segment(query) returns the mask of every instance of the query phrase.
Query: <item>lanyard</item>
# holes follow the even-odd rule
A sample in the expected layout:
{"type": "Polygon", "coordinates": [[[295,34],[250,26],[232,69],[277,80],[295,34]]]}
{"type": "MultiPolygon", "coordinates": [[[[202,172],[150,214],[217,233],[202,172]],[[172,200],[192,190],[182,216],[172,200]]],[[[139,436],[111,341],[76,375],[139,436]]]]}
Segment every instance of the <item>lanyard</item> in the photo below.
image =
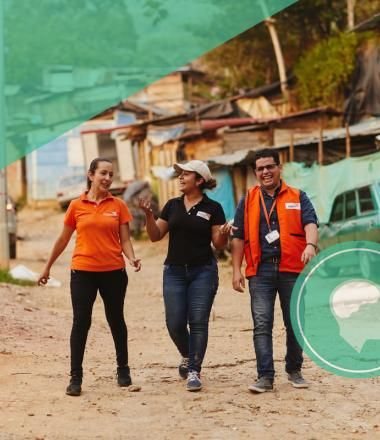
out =
{"type": "Polygon", "coordinates": [[[264,214],[268,227],[269,231],[271,231],[270,220],[270,218],[274,210],[276,203],[276,198],[274,201],[271,207],[269,214],[268,213],[264,200],[263,195],[261,189],[260,191],[260,197],[264,214]]]}

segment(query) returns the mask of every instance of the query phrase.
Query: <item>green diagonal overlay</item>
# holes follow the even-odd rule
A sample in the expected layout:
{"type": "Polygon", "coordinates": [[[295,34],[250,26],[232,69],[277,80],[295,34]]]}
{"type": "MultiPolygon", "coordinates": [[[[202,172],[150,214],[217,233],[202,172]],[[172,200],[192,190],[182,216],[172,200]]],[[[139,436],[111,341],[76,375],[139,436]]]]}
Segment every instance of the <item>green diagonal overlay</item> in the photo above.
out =
{"type": "Polygon", "coordinates": [[[0,11],[2,51],[0,55],[1,116],[0,124],[2,152],[0,159],[1,168],[41,146],[121,100],[126,98],[150,83],[169,73],[295,2],[295,0],[58,0],[1,0],[0,11]]]}

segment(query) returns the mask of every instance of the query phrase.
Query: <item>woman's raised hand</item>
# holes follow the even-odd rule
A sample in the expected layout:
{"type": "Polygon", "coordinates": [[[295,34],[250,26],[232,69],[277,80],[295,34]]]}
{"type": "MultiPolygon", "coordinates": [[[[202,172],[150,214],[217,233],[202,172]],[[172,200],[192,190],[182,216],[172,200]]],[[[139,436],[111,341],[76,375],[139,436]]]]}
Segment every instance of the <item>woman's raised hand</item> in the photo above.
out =
{"type": "Polygon", "coordinates": [[[139,198],[139,207],[144,211],[145,215],[152,215],[153,213],[150,200],[141,198],[139,198]]]}
{"type": "Polygon", "coordinates": [[[233,235],[233,232],[238,229],[237,227],[233,226],[233,220],[231,220],[220,226],[219,230],[221,234],[225,236],[232,235],[233,235]]]}

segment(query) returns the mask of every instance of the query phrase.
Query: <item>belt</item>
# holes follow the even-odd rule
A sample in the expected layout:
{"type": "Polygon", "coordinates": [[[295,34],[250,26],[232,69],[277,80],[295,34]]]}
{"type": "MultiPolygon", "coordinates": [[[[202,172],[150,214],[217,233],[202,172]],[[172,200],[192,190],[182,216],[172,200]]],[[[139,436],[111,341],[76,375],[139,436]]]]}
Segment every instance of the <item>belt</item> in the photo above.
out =
{"type": "Polygon", "coordinates": [[[261,261],[261,263],[270,263],[279,264],[280,262],[280,257],[278,256],[271,256],[273,257],[265,258],[267,259],[261,261]]]}
{"type": "Polygon", "coordinates": [[[195,268],[205,266],[209,266],[213,264],[214,260],[211,260],[211,261],[203,263],[204,264],[172,264],[170,263],[164,265],[175,267],[182,268],[195,268]]]}

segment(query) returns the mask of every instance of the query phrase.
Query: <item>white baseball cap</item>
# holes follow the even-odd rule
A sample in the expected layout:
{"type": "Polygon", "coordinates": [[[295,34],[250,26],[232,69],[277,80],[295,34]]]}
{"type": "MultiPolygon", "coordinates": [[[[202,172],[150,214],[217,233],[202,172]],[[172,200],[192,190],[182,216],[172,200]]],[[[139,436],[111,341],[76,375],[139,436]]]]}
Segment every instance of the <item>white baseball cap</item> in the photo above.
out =
{"type": "Polygon", "coordinates": [[[173,166],[176,172],[180,173],[183,171],[197,172],[205,181],[206,182],[211,181],[212,177],[209,167],[207,166],[205,162],[198,160],[192,160],[184,164],[175,163],[173,166]]]}

